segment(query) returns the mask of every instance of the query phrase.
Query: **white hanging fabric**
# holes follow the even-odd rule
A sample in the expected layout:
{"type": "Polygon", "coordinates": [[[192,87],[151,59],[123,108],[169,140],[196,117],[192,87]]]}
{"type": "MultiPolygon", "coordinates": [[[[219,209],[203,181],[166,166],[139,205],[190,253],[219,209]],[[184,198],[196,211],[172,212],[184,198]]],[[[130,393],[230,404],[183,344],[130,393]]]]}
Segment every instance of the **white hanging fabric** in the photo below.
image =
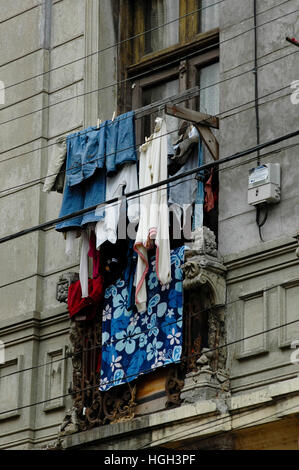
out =
{"type": "Polygon", "coordinates": [[[67,152],[67,148],[66,141],[64,137],[59,137],[56,141],[53,147],[52,154],[49,162],[48,169],[48,175],[45,179],[43,187],[43,192],[49,192],[53,189],[58,176],[64,163],[66,159],[67,152]]]}
{"type": "MultiPolygon", "coordinates": [[[[147,296],[145,279],[148,271],[148,255],[147,250],[155,245],[156,247],[156,270],[158,278],[163,285],[169,283],[171,279],[170,246],[169,233],[169,214],[167,200],[167,186],[164,185],[160,187],[140,194],[140,219],[134,249],[138,254],[135,283],[136,281],[136,294],[135,299],[138,312],[146,311],[147,296]]],[[[167,133],[165,120],[161,118],[157,118],[155,132],[145,144],[140,149],[139,184],[140,189],[168,178],[167,177],[167,164],[168,154],[167,133]]]]}
{"type": "Polygon", "coordinates": [[[89,297],[88,296],[88,258],[89,244],[89,240],[88,235],[86,231],[82,231],[82,244],[81,249],[80,264],[79,277],[81,285],[82,297],[83,298],[89,297]]]}
{"type": "MultiPolygon", "coordinates": [[[[119,220],[121,201],[119,200],[118,202],[107,206],[106,208],[99,207],[94,214],[99,215],[105,210],[105,217],[98,222],[95,229],[96,235],[96,244],[97,250],[107,240],[112,243],[115,244],[117,240],[117,228],[119,220]]],[[[124,194],[137,190],[138,188],[137,168],[136,164],[126,164],[116,175],[106,178],[106,200],[112,199],[115,197],[121,198],[124,188],[124,194]]],[[[128,198],[127,202],[128,208],[128,218],[130,223],[137,223],[139,220],[139,198],[132,199],[128,198]]]]}
{"type": "Polygon", "coordinates": [[[76,241],[78,231],[76,230],[71,230],[67,232],[66,233],[66,242],[65,251],[66,255],[70,255],[74,253],[75,239],[76,241]]]}

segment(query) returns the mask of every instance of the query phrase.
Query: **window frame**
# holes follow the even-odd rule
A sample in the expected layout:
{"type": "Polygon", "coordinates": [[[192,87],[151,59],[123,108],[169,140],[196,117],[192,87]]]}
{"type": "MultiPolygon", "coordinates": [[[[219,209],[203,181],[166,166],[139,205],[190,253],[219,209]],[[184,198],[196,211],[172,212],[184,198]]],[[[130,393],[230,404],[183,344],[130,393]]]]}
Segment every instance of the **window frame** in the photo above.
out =
{"type": "MultiPolygon", "coordinates": [[[[178,60],[177,64],[156,72],[149,71],[146,75],[139,79],[133,80],[132,87],[132,109],[140,109],[143,105],[142,98],[143,92],[146,88],[165,83],[170,80],[177,79],[179,80],[179,93],[181,93],[196,86],[198,70],[208,65],[218,62],[219,58],[219,49],[216,47],[211,50],[203,53],[189,59],[178,60]]],[[[142,123],[141,119],[137,119],[135,124],[136,134],[136,140],[138,144],[141,144],[144,137],[142,131],[142,123]]],[[[196,110],[200,103],[200,96],[196,97],[181,103],[185,107],[196,110]]]]}
{"type": "MultiPolygon", "coordinates": [[[[138,1],[138,9],[134,13],[134,0],[122,0],[120,8],[120,43],[118,51],[119,60],[118,75],[118,80],[121,84],[118,88],[117,97],[119,114],[135,109],[140,108],[141,100],[136,99],[137,93],[135,89],[136,85],[144,84],[150,75],[152,80],[159,76],[167,75],[167,69],[180,67],[180,92],[192,87],[191,83],[195,83],[196,75],[192,78],[191,72],[189,80],[183,70],[190,64],[197,67],[201,63],[215,62],[219,61],[219,27],[202,33],[194,34],[194,25],[189,25],[194,15],[187,16],[180,21],[180,42],[165,49],[144,55],[141,54],[144,47],[144,36],[140,27],[135,28],[135,19],[137,15],[137,25],[142,20],[138,19],[142,13],[142,1],[138,1]],[[183,56],[195,53],[194,57],[187,58],[184,63],[183,56]],[[127,42],[127,37],[133,37],[137,35],[141,35],[134,39],[127,42]],[[140,76],[136,81],[134,76],[140,76]]],[[[180,16],[195,10],[195,0],[180,0],[180,16]]],[[[190,106],[194,109],[194,99],[190,106]]]]}

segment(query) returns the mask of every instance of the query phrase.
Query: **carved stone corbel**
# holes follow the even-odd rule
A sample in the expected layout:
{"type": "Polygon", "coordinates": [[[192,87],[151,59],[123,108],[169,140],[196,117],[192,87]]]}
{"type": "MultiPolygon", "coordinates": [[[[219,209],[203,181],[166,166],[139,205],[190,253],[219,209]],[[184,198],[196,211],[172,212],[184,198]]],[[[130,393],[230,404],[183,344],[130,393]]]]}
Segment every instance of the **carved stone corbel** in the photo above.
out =
{"type": "Polygon", "coordinates": [[[183,266],[184,278],[184,289],[188,290],[192,289],[196,289],[201,286],[206,284],[210,288],[213,299],[213,305],[217,306],[225,304],[226,294],[226,280],[225,282],[226,269],[218,256],[215,236],[213,232],[206,227],[205,227],[194,230],[193,234],[193,241],[190,245],[190,249],[186,250],[186,261],[183,266]]]}
{"type": "Polygon", "coordinates": [[[58,282],[56,286],[56,298],[59,302],[63,303],[67,303],[68,291],[70,284],[79,280],[79,274],[74,272],[68,272],[70,273],[65,273],[60,276],[58,282]]]}
{"type": "Polygon", "coordinates": [[[226,302],[226,269],[218,256],[215,236],[213,232],[206,227],[202,227],[193,232],[193,241],[186,253],[186,260],[183,266],[184,276],[184,290],[188,291],[186,295],[190,303],[186,321],[190,323],[189,329],[192,333],[193,327],[192,318],[198,318],[198,325],[203,321],[203,335],[206,334],[206,348],[200,343],[200,351],[197,345],[198,338],[191,337],[191,346],[187,352],[191,357],[187,364],[187,372],[183,389],[181,391],[180,398],[185,402],[193,403],[198,400],[205,400],[225,395],[229,392],[229,375],[225,369],[226,363],[226,348],[217,348],[225,343],[225,324],[223,308],[226,302]],[[205,329],[209,332],[204,333],[205,329]]]}
{"type": "Polygon", "coordinates": [[[74,406],[68,410],[67,411],[64,418],[62,423],[59,428],[59,437],[65,436],[78,432],[79,429],[76,409],[74,406]]]}

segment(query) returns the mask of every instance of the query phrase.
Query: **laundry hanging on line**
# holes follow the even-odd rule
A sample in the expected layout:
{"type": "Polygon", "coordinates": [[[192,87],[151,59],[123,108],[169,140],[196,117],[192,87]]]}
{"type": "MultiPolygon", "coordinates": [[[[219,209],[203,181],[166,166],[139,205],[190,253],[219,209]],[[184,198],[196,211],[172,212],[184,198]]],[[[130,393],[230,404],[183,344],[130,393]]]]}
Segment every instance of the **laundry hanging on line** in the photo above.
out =
{"type": "MultiPolygon", "coordinates": [[[[171,279],[170,260],[169,215],[167,200],[167,187],[166,185],[157,191],[150,191],[143,193],[140,197],[140,219],[134,248],[138,255],[136,274],[136,303],[138,311],[145,311],[147,304],[147,297],[145,279],[149,269],[148,258],[148,250],[154,246],[156,247],[156,270],[158,278],[162,285],[169,283],[171,279]]],[[[149,139],[140,149],[139,172],[139,187],[143,188],[163,180],[167,179],[167,164],[168,152],[167,133],[165,120],[161,118],[157,118],[155,132],[149,139]]]]}
{"type": "MultiPolygon", "coordinates": [[[[100,125],[99,129],[92,127],[67,137],[67,149],[66,178],[63,199],[59,217],[65,216],[85,208],[101,204],[106,200],[106,173],[111,175],[118,171],[126,163],[137,164],[137,155],[135,147],[134,112],[132,111],[117,118],[113,121],[106,121],[100,125]]],[[[99,222],[104,216],[104,212],[97,216],[93,210],[80,216],[67,220],[56,225],[56,230],[63,231],[85,226],[89,223],[99,222]]]]}
{"type": "MultiPolygon", "coordinates": [[[[143,193],[138,197],[126,200],[126,194],[166,179],[168,175],[167,163],[168,157],[168,146],[167,131],[165,119],[157,118],[155,131],[140,149],[139,166],[139,182],[137,175],[137,154],[135,146],[134,111],[117,117],[114,121],[106,121],[98,128],[92,127],[67,137],[67,168],[64,195],[60,215],[65,215],[87,207],[99,205],[98,209],[56,225],[56,230],[66,232],[66,253],[71,253],[79,233],[81,232],[81,254],[79,276],[82,300],[90,297],[89,254],[93,254],[94,260],[98,260],[96,252],[107,243],[119,243],[117,231],[120,214],[121,199],[127,203],[126,213],[130,223],[138,225],[135,243],[130,241],[130,249],[134,243],[134,262],[130,264],[127,257],[127,264],[130,268],[125,281],[129,290],[128,307],[135,303],[139,313],[148,309],[147,284],[149,267],[148,252],[154,248],[156,255],[155,269],[159,285],[164,287],[171,282],[171,271],[168,202],[175,202],[168,198],[167,184],[157,190],[143,193]],[[118,196],[119,202],[105,207],[104,202],[118,196]],[[93,239],[94,249],[89,245],[93,239]],[[136,295],[133,303],[131,295],[136,295]]],[[[197,161],[190,157],[191,153],[185,154],[189,145],[183,140],[181,144],[180,156],[183,170],[200,163],[202,154],[200,145],[197,161]]],[[[197,183],[194,179],[192,199],[198,201],[199,192],[197,183]]],[[[196,136],[193,129],[189,134],[187,140],[194,144],[196,136]]],[[[117,267],[119,261],[112,255],[111,268],[117,267]]],[[[106,280],[110,277],[110,266],[107,272],[103,271],[103,275],[106,280]]],[[[183,179],[184,184],[176,186],[186,189],[186,183],[183,179]]],[[[180,190],[177,194],[181,195],[185,192],[180,190]]],[[[93,271],[93,280],[97,279],[93,271]]]]}

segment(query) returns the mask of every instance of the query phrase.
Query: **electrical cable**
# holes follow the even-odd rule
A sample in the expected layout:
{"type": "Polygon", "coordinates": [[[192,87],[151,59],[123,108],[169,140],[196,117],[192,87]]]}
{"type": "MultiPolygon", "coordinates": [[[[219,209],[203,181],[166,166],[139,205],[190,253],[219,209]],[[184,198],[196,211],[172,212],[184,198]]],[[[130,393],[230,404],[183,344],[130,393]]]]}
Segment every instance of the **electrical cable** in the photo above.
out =
{"type": "MultiPolygon", "coordinates": [[[[231,161],[257,151],[257,149],[263,149],[299,135],[299,130],[273,139],[267,142],[254,147],[209,163],[204,164],[196,168],[186,171],[182,174],[173,176],[159,182],[126,194],[127,199],[131,197],[159,187],[178,180],[186,176],[189,176],[193,174],[231,161]]],[[[120,200],[116,197],[102,203],[77,211],[65,216],[57,218],[53,220],[39,224],[7,236],[0,238],[0,244],[33,232],[37,230],[43,229],[50,227],[59,223],[87,213],[95,210],[99,207],[104,207],[120,200]]]]}
{"type": "MultiPolygon", "coordinates": [[[[38,74],[5,87],[7,89],[27,82],[34,79],[68,66],[95,55],[100,55],[100,53],[105,52],[110,49],[117,47],[127,42],[129,42],[137,38],[164,27],[181,20],[189,16],[191,16],[201,11],[218,5],[219,4],[224,2],[226,0],[221,0],[214,3],[185,14],[176,18],[176,19],[170,21],[149,29],[143,32],[125,39],[121,41],[115,43],[102,49],[100,49],[89,54],[56,67],[44,72],[38,74]]],[[[263,14],[271,10],[281,6],[287,3],[292,0],[285,0],[279,4],[268,8],[268,9],[261,11],[258,15],[263,14]]],[[[253,18],[253,14],[251,16],[243,19],[243,21],[253,18]]]]}
{"type": "MultiPolygon", "coordinates": [[[[36,276],[47,277],[35,272],[34,274],[30,275],[26,278],[18,279],[2,285],[0,285],[0,289],[10,286],[14,284],[31,278],[36,276]]],[[[168,185],[169,190],[170,189],[180,184],[184,184],[185,182],[190,181],[194,179],[194,177],[190,177],[192,178],[184,178],[184,180],[183,181],[179,181],[171,185],[168,185]]],[[[161,187],[163,188],[158,188],[147,192],[147,194],[153,193],[155,190],[156,192],[165,190],[165,188],[161,187]]],[[[117,203],[113,203],[109,206],[111,207],[115,207],[119,206],[119,199],[117,203]]],[[[139,198],[138,194],[137,196],[133,196],[130,198],[130,202],[134,200],[139,198]]],[[[71,267],[77,266],[79,265],[77,264],[71,267]]],[[[70,269],[69,267],[66,269],[70,269]]]]}
{"type": "MultiPolygon", "coordinates": [[[[35,406],[72,395],[79,392],[90,391],[94,389],[99,388],[99,383],[95,386],[89,386],[80,390],[71,392],[45,400],[33,403],[29,405],[23,405],[17,408],[0,412],[0,415],[6,414],[11,412],[18,411],[21,409],[29,408],[35,406]]],[[[244,341],[271,331],[276,330],[288,326],[297,322],[299,322],[299,319],[292,321],[263,331],[238,340],[233,341],[217,347],[209,349],[210,350],[205,352],[213,351],[224,348],[231,345],[244,341]]],[[[166,367],[170,364],[167,365],[156,367],[143,371],[143,374],[147,373],[152,372],[157,369],[161,369],[166,367]]],[[[115,379],[105,383],[105,387],[109,384],[114,383],[119,381],[119,379],[115,379]]],[[[192,358],[201,354],[193,354],[186,357],[184,359],[192,358]]],[[[136,374],[125,375],[126,380],[127,379],[132,377],[136,377],[136,374]]],[[[178,364],[183,361],[179,360],[172,363],[173,364],[178,364]]]]}
{"type": "MultiPolygon", "coordinates": [[[[226,431],[221,431],[216,434],[205,436],[207,437],[199,437],[199,442],[216,438],[216,439],[224,435],[229,433],[233,433],[238,430],[244,429],[244,426],[240,426],[233,429],[226,431]]],[[[223,417],[223,416],[210,421],[207,423],[203,424],[203,426],[212,424],[216,423],[220,421],[225,421],[223,424],[226,424],[226,421],[230,421],[234,416],[233,412],[232,414],[223,417]]],[[[264,421],[272,417],[280,417],[277,411],[270,415],[252,421],[246,424],[246,428],[249,425],[255,424],[259,422],[264,421]]],[[[188,432],[198,429],[200,432],[207,431],[215,427],[213,426],[209,426],[206,428],[201,429],[199,424],[193,427],[188,429],[188,432]]],[[[240,418],[251,415],[255,411],[260,407],[260,403],[249,411],[241,414],[240,418]]],[[[157,439],[152,441],[146,445],[139,447],[137,450],[148,448],[149,444],[156,443],[162,439],[157,439]]],[[[295,405],[285,409],[284,411],[290,411],[298,408],[298,405],[295,405]]],[[[170,435],[173,437],[177,435],[182,436],[182,431],[170,435]]],[[[72,434],[77,434],[81,431],[78,431],[72,434]]]]}
{"type": "MultiPolygon", "coordinates": [[[[295,323],[294,322],[290,322],[284,325],[279,326],[278,328],[280,328],[285,326],[291,323],[295,323]]],[[[264,332],[258,334],[262,334],[273,329],[275,329],[277,328],[273,328],[269,330],[267,330],[264,332]]],[[[265,219],[260,225],[261,226],[265,223],[266,219],[266,216],[265,219]]],[[[238,340],[235,342],[240,341],[250,338],[249,336],[248,338],[245,338],[241,340],[238,340]]],[[[254,336],[256,336],[257,335],[252,335],[251,337],[254,336]]],[[[5,413],[9,412],[7,411],[3,412],[5,413]]],[[[198,170],[202,168],[200,167],[199,167],[198,170]]],[[[222,346],[220,347],[224,347],[226,346],[222,346]]],[[[28,406],[32,406],[34,405],[30,405],[28,406]]],[[[240,104],[239,108],[241,106],[240,104]]],[[[51,364],[53,362],[52,360],[51,364]]],[[[90,388],[91,387],[87,388],[90,389],[90,388]]],[[[220,3],[222,2],[217,2],[220,3]]],[[[299,144],[294,144],[297,145],[299,144]]],[[[176,183],[179,184],[181,183],[176,183]]],[[[48,401],[50,400],[45,400],[48,401]]],[[[234,78],[233,76],[232,78],[234,78]]],[[[296,321],[298,321],[297,319],[296,321]]],[[[216,349],[218,349],[217,347],[216,349]]],[[[2,414],[1,412],[0,414],[2,414]]]]}
{"type": "MultiPolygon", "coordinates": [[[[255,107],[256,121],[256,125],[257,145],[261,144],[260,143],[260,131],[259,108],[259,104],[258,81],[258,60],[257,49],[258,45],[257,36],[257,0],[253,0],[254,8],[254,69],[253,74],[254,72],[255,92],[255,107]]],[[[257,151],[257,156],[258,160],[257,165],[258,167],[260,164],[260,151],[257,151]]]]}
{"type": "Polygon", "coordinates": [[[255,206],[256,208],[256,222],[258,227],[260,240],[264,243],[264,239],[262,238],[261,229],[262,227],[265,223],[267,219],[268,215],[268,205],[267,203],[263,203],[255,206]],[[265,211],[262,221],[260,221],[260,217],[262,209],[266,210],[265,211]]]}
{"type": "MultiPolygon", "coordinates": [[[[29,367],[24,369],[18,370],[2,376],[0,376],[0,380],[6,377],[25,372],[31,370],[39,368],[44,367],[53,363],[63,361],[68,359],[79,355],[83,352],[87,352],[92,351],[99,348],[99,346],[95,346],[88,348],[82,348],[81,352],[75,353],[68,353],[65,357],[61,358],[48,362],[29,367]]],[[[238,298],[231,301],[227,302],[223,305],[214,305],[208,308],[200,310],[200,312],[189,315],[189,318],[193,318],[204,313],[210,312],[211,310],[215,311],[221,308],[222,309],[227,307],[237,302],[239,302],[240,298],[238,298]]],[[[263,292],[267,292],[280,286],[282,284],[277,284],[263,289],[263,292]]],[[[134,337],[139,335],[139,333],[132,335],[128,335],[128,337],[134,337]]],[[[175,324],[183,320],[177,320],[175,324]]],[[[287,325],[282,325],[279,327],[284,327],[287,325]]],[[[231,344],[226,343],[228,344],[223,346],[224,347],[231,344]]],[[[146,330],[140,334],[147,332],[146,330]]]]}
{"type": "MultiPolygon", "coordinates": [[[[0,197],[5,197],[6,195],[10,195],[12,190],[22,188],[27,189],[28,185],[35,183],[41,182],[48,178],[52,176],[57,176],[71,170],[72,169],[82,167],[90,163],[84,163],[71,166],[68,170],[64,169],[54,173],[28,181],[24,183],[7,188],[0,191],[0,193],[8,193],[0,197]]],[[[253,102],[255,100],[250,100],[250,101],[234,107],[210,117],[219,117],[233,110],[246,105],[253,102]]],[[[268,93],[260,98],[261,99],[278,92],[290,87],[287,84],[287,86],[280,88],[268,93]]],[[[20,154],[16,156],[0,161],[0,163],[8,160],[13,159],[19,156],[26,155],[27,153],[23,154],[20,154]]],[[[266,101],[261,105],[267,104],[272,101],[278,99],[274,97],[274,99],[266,101]]],[[[42,147],[36,150],[44,149],[56,144],[55,143],[48,146],[42,147]]],[[[141,143],[135,145],[136,151],[140,147],[141,143]]],[[[287,97],[292,94],[292,92],[282,96],[287,97]]],[[[246,111],[251,108],[247,108],[242,110],[242,112],[246,111]]],[[[177,132],[178,129],[168,133],[177,132]]],[[[133,147],[128,147],[126,150],[132,149],[133,147]]],[[[141,119],[137,115],[136,119],[141,119]]],[[[186,100],[182,97],[182,101],[186,100]]],[[[152,115],[156,111],[152,111],[152,115]]],[[[111,154],[107,154],[108,158],[111,154]]],[[[230,115],[224,117],[230,117],[230,115]]],[[[177,101],[178,103],[181,101],[177,101]]],[[[85,132],[88,133],[89,131],[85,132]]]]}
{"type": "MultiPolygon", "coordinates": [[[[270,151],[266,153],[261,156],[262,158],[267,157],[267,158],[276,156],[281,152],[285,150],[291,149],[298,146],[299,142],[298,143],[287,145],[278,149],[270,151]]],[[[218,168],[214,170],[219,173],[220,173],[234,169],[252,162],[256,160],[256,159],[257,158],[253,157],[252,158],[245,161],[244,162],[229,166],[230,167],[224,168],[218,168]]]]}
{"type": "MultiPolygon", "coordinates": [[[[146,71],[129,78],[123,79],[112,84],[109,84],[103,87],[76,95],[51,104],[30,112],[5,121],[0,122],[0,126],[14,121],[34,114],[74,99],[82,97],[97,92],[103,91],[109,88],[114,87],[141,77],[149,74],[149,71],[146,71]]],[[[184,60],[198,54],[227,42],[255,29],[256,28],[250,28],[250,29],[237,35],[206,47],[182,57],[179,60],[184,60]]],[[[291,14],[296,13],[299,9],[290,12],[268,21],[256,27],[261,27],[265,25],[273,22],[291,14]]],[[[159,66],[151,68],[150,72],[157,71],[179,61],[176,59],[167,64],[163,64],[159,66]]],[[[235,77],[230,78],[225,80],[230,80],[235,77]]],[[[292,53],[298,52],[297,50],[292,53]]],[[[249,73],[249,71],[243,73],[249,73]]]]}
{"type": "MultiPolygon", "coordinates": [[[[28,155],[33,153],[37,151],[46,149],[56,145],[56,142],[53,143],[19,154],[0,160],[0,163],[9,161],[18,157],[28,155]]],[[[244,75],[252,71],[250,70],[233,76],[231,77],[204,87],[197,87],[198,91],[209,88],[222,83],[244,75]]],[[[270,61],[260,66],[260,68],[262,67],[283,59],[297,53],[298,51],[294,51],[282,57],[277,58],[270,61]]],[[[247,104],[245,103],[230,109],[236,109],[243,106],[247,104]]],[[[85,130],[80,132],[83,136],[86,132],[86,134],[91,131],[85,130]]],[[[175,97],[169,97],[167,102],[171,102],[175,97]]],[[[263,96],[265,97],[280,90],[277,90],[263,96]]],[[[148,105],[147,107],[152,106],[158,106],[154,102],[152,105],[148,105]]],[[[73,133],[67,138],[72,140],[73,133]]],[[[8,150],[0,152],[0,155],[7,152],[8,150]]],[[[181,101],[185,101],[187,97],[183,97],[181,101]]],[[[143,116],[140,117],[136,116],[135,119],[143,118],[143,116]]],[[[290,86],[287,86],[280,89],[288,88],[290,86]]],[[[219,114],[224,114],[230,110],[224,112],[219,114]]],[[[176,100],[177,104],[181,100],[176,100]]],[[[254,101],[254,100],[248,101],[248,103],[254,101]]],[[[134,112],[138,113],[139,109],[134,112]]],[[[120,120],[127,119],[128,118],[123,118],[120,120]]],[[[110,125],[113,123],[109,123],[106,125],[110,125]]],[[[186,89],[186,94],[188,91],[186,89]]]]}
{"type": "MultiPolygon", "coordinates": [[[[276,156],[281,152],[287,149],[290,149],[295,147],[299,145],[299,141],[298,143],[285,146],[275,150],[269,152],[262,155],[262,157],[271,157],[276,156]]],[[[225,171],[231,170],[249,163],[256,160],[254,156],[253,158],[249,159],[244,162],[231,166],[222,169],[218,168],[214,170],[219,173],[225,171]]],[[[6,284],[0,286],[0,289],[14,284],[18,282],[24,281],[24,277],[23,279],[15,280],[6,284]]],[[[181,184],[187,181],[189,181],[194,178],[186,179],[185,177],[184,181],[177,181],[179,182],[170,186],[171,187],[178,185],[176,184],[181,184]]],[[[31,278],[37,275],[40,275],[37,273],[32,275],[25,279],[27,279],[31,278]]],[[[129,199],[132,200],[136,199],[140,196],[134,196],[129,199]]],[[[118,203],[114,203],[110,205],[113,207],[118,205],[118,203]]],[[[149,192],[149,193],[153,191],[154,190],[150,191],[149,192]]]]}
{"type": "MultiPolygon", "coordinates": [[[[227,0],[221,0],[217,2],[208,6],[199,8],[193,11],[180,16],[174,19],[157,26],[149,29],[106,47],[98,50],[86,55],[79,58],[63,64],[36,75],[28,78],[21,81],[7,86],[6,89],[10,88],[34,79],[57,70],[73,64],[85,59],[89,58],[95,55],[100,55],[100,53],[105,52],[110,49],[114,48],[138,38],[169,25],[176,22],[180,21],[185,18],[189,16],[193,15],[201,11],[213,7],[227,0]]],[[[276,7],[272,7],[261,13],[263,13],[276,7]]],[[[282,4],[286,3],[291,0],[283,1],[282,4]]]]}

